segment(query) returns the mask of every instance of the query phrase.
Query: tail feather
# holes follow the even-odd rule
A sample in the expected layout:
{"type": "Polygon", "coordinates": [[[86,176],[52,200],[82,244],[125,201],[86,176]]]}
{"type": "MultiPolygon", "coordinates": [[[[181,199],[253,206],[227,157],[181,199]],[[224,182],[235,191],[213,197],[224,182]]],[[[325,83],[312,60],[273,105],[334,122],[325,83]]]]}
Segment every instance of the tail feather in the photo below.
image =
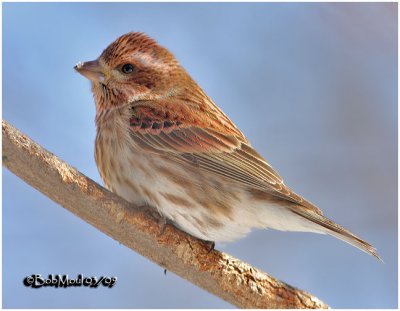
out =
{"type": "Polygon", "coordinates": [[[297,206],[292,208],[292,212],[322,227],[322,231],[339,239],[373,256],[379,260],[383,262],[383,261],[378,255],[375,247],[353,234],[348,230],[327,218],[322,215],[313,212],[302,208],[297,206]]]}

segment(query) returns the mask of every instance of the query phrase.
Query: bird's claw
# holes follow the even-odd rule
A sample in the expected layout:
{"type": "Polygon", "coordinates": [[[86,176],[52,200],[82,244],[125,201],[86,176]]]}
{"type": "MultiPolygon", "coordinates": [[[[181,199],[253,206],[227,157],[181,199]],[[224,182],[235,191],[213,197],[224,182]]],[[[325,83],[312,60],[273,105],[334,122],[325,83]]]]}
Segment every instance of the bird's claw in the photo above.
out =
{"type": "Polygon", "coordinates": [[[213,241],[207,241],[205,242],[208,247],[208,251],[207,255],[208,254],[215,249],[215,242],[213,241]]]}
{"type": "Polygon", "coordinates": [[[167,226],[168,225],[167,220],[164,216],[161,216],[160,220],[159,221],[160,226],[161,224],[161,229],[158,235],[158,236],[162,236],[164,233],[167,226]]]}

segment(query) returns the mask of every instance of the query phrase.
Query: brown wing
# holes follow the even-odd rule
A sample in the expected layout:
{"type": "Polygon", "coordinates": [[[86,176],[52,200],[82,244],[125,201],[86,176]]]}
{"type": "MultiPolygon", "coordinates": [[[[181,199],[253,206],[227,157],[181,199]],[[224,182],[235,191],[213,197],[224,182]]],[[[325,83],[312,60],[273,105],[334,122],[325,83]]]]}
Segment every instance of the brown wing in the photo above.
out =
{"type": "Polygon", "coordinates": [[[210,111],[205,112],[195,106],[191,106],[186,103],[174,102],[174,109],[168,109],[168,103],[150,104],[142,102],[136,103],[132,110],[132,116],[130,120],[131,130],[131,136],[138,146],[146,150],[158,153],[168,153],[179,161],[183,161],[197,166],[202,169],[238,182],[255,189],[260,190],[303,206],[320,214],[320,210],[285,186],[282,179],[274,169],[253,149],[244,136],[224,114],[224,118],[219,118],[220,110],[210,111]],[[170,111],[180,111],[176,114],[170,111]],[[204,118],[205,113],[208,117],[204,118]]]}

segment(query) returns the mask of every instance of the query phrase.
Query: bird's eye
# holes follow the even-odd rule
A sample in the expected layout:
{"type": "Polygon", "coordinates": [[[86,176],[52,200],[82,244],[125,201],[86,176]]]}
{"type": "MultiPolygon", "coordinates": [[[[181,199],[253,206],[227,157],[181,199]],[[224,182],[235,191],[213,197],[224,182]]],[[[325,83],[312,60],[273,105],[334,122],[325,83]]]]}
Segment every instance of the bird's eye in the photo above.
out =
{"type": "Polygon", "coordinates": [[[129,74],[133,72],[134,70],[134,66],[132,64],[126,63],[128,64],[124,64],[121,68],[122,73],[127,74],[129,74]]]}

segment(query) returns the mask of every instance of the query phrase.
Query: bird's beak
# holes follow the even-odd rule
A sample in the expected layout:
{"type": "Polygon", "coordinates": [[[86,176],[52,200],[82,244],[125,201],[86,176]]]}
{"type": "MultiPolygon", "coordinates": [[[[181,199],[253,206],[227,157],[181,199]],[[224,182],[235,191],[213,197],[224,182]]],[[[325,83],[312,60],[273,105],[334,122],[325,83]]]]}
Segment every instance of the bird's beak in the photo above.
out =
{"type": "Polygon", "coordinates": [[[98,61],[99,60],[93,60],[95,61],[80,62],[75,66],[74,67],[75,70],[93,82],[102,83],[104,80],[105,76],[102,67],[98,61]]]}

